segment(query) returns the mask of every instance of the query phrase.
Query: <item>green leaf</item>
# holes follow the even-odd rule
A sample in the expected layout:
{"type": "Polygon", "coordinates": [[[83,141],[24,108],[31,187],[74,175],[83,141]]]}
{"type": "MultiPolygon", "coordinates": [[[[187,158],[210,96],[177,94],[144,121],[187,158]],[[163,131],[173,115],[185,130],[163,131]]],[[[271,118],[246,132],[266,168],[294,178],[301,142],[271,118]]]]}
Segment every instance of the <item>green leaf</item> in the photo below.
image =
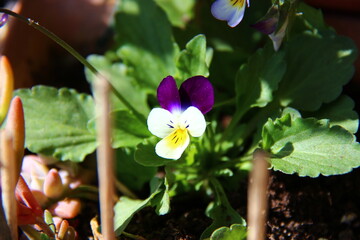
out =
{"type": "Polygon", "coordinates": [[[135,161],[144,166],[162,166],[166,164],[167,163],[173,162],[174,160],[162,158],[155,154],[155,144],[152,142],[146,140],[138,145],[137,146],[135,152],[135,161]]]}
{"type": "MultiPolygon", "coordinates": [[[[129,147],[134,147],[145,139],[151,136],[151,135],[144,123],[139,120],[134,114],[127,110],[118,110],[111,113],[112,123],[113,121],[112,138],[112,148],[129,147]]],[[[89,129],[95,129],[96,119],[90,120],[88,124],[89,129]]]]}
{"type": "Polygon", "coordinates": [[[127,66],[132,68],[132,75],[138,82],[142,86],[146,87],[150,90],[154,91],[162,79],[167,76],[175,74],[175,59],[179,51],[177,46],[174,42],[172,37],[171,26],[167,19],[166,14],[157,6],[153,0],[122,0],[116,13],[115,20],[116,39],[120,47],[117,53],[127,66]]]}
{"type": "Polygon", "coordinates": [[[208,227],[206,229],[202,234],[200,239],[202,239],[210,237],[211,233],[219,227],[228,226],[231,224],[239,224],[242,226],[246,226],[246,222],[231,206],[221,185],[216,179],[212,179],[211,183],[212,185],[215,196],[215,202],[210,203],[206,211],[208,216],[214,220],[212,224],[208,227]]]}
{"type": "Polygon", "coordinates": [[[340,94],[342,90],[342,86],[350,80],[354,72],[353,63],[356,57],[356,49],[351,39],[345,37],[337,36],[329,32],[325,32],[321,37],[308,34],[304,34],[297,37],[288,42],[286,49],[287,70],[283,79],[279,87],[278,95],[282,106],[290,106],[300,110],[314,111],[320,108],[321,104],[330,102],[336,99],[340,94]]]}
{"type": "Polygon", "coordinates": [[[165,189],[155,197],[152,199],[151,204],[151,205],[156,207],[156,213],[159,215],[163,215],[167,214],[170,210],[170,201],[169,190],[169,186],[167,178],[166,177],[164,181],[165,189]]]}
{"type": "Polygon", "coordinates": [[[163,191],[163,181],[154,178],[154,181],[151,182],[151,187],[152,189],[151,194],[147,199],[143,200],[139,200],[131,199],[127,197],[121,197],[114,207],[115,216],[114,217],[114,224],[115,232],[116,236],[119,236],[124,230],[131,220],[134,215],[135,214],[139,211],[145,207],[150,205],[150,201],[158,194],[163,191]]]}
{"type": "Polygon", "coordinates": [[[88,121],[94,117],[94,103],[92,97],[86,94],[78,94],[75,90],[63,88],[59,90],[55,88],[42,86],[37,86],[30,89],[19,89],[14,94],[22,98],[25,113],[26,141],[26,147],[31,151],[37,153],[55,157],[61,160],[69,160],[79,162],[83,160],[85,156],[95,151],[97,146],[95,132],[87,128],[88,121]]]}
{"type": "Polygon", "coordinates": [[[213,232],[210,238],[210,240],[244,240],[246,239],[247,231],[246,227],[242,225],[238,224],[234,224],[229,227],[222,227],[218,229],[213,232]]]}
{"type": "Polygon", "coordinates": [[[314,113],[309,113],[307,114],[315,117],[319,119],[330,119],[330,126],[339,125],[347,130],[352,133],[356,133],[358,129],[359,121],[357,112],[353,110],[355,106],[354,101],[349,97],[345,95],[342,95],[335,101],[328,104],[324,104],[319,110],[314,113]]]}
{"type": "Polygon", "coordinates": [[[297,118],[301,118],[302,117],[301,113],[297,110],[293,108],[289,107],[285,108],[282,111],[281,116],[286,116],[284,115],[290,114],[290,117],[293,119],[297,118]]]}
{"type": "Polygon", "coordinates": [[[289,174],[296,173],[301,176],[305,176],[316,177],[320,174],[327,176],[329,175],[342,174],[349,172],[354,168],[360,166],[360,146],[355,140],[355,136],[339,126],[330,126],[329,121],[325,120],[317,120],[313,118],[304,119],[300,118],[292,119],[289,114],[274,121],[270,120],[265,124],[262,132],[263,140],[263,148],[271,153],[271,166],[275,169],[289,174]]]}
{"type": "Polygon", "coordinates": [[[303,2],[299,2],[297,10],[297,12],[303,13],[296,18],[298,20],[293,27],[297,30],[293,31],[297,33],[305,31],[309,31],[309,30],[316,34],[319,30],[327,30],[331,28],[325,23],[323,15],[321,10],[312,7],[303,2]]]}
{"type": "Polygon", "coordinates": [[[195,0],[184,0],[180,1],[176,0],[155,0],[156,3],[166,12],[169,19],[173,26],[184,28],[187,22],[191,20],[193,17],[193,8],[195,4],[195,0]]]}
{"type": "Polygon", "coordinates": [[[200,34],[196,36],[192,39],[186,44],[186,49],[181,52],[177,64],[178,71],[177,75],[177,79],[181,79],[181,82],[185,80],[190,77],[198,75],[208,76],[209,72],[207,64],[207,60],[206,56],[207,52],[206,45],[206,40],[205,36],[200,34]]]}
{"type": "Polygon", "coordinates": [[[157,171],[157,167],[146,167],[135,162],[134,157],[134,149],[129,149],[121,148],[116,151],[116,170],[117,176],[121,182],[125,184],[128,187],[133,190],[138,191],[142,190],[145,184],[149,182],[155,175],[157,171]]]}
{"type": "MultiPolygon", "coordinates": [[[[107,79],[122,96],[138,111],[144,115],[147,115],[149,112],[147,101],[147,93],[142,89],[138,85],[135,79],[130,76],[129,69],[125,64],[121,63],[113,63],[103,56],[95,55],[90,55],[87,59],[101,74],[107,78],[107,79]]],[[[112,93],[111,97],[112,109],[124,109],[126,108],[120,100],[112,93]]],[[[96,76],[87,69],[86,74],[87,80],[93,85],[96,76]]]]}
{"type": "Polygon", "coordinates": [[[236,100],[237,108],[241,111],[245,111],[253,107],[265,107],[273,98],[273,93],[277,88],[279,83],[283,77],[286,69],[286,65],[283,59],[285,55],[281,52],[274,52],[271,45],[269,43],[264,49],[260,49],[252,56],[251,56],[246,64],[242,65],[237,74],[236,79],[236,100]]]}
{"type": "Polygon", "coordinates": [[[113,148],[126,147],[130,146],[134,147],[145,139],[151,136],[150,132],[148,131],[147,127],[144,123],[139,121],[132,113],[126,110],[120,110],[112,113],[113,122],[114,126],[113,133],[113,148]]]}

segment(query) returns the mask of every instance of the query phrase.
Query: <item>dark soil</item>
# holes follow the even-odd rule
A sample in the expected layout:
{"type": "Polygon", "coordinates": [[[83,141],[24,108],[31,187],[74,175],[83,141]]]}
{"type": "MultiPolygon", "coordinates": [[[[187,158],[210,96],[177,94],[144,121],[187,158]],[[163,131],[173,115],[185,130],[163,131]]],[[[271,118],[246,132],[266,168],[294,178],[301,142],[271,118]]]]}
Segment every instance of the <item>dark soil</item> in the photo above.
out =
{"type": "MultiPolygon", "coordinates": [[[[132,220],[125,231],[129,233],[141,236],[148,240],[194,240],[198,239],[205,228],[211,224],[212,220],[204,215],[205,209],[208,203],[198,196],[196,196],[191,200],[187,197],[173,201],[171,203],[172,208],[169,214],[161,216],[157,216],[153,208],[146,208],[140,211],[132,220]]],[[[131,240],[131,238],[122,237],[119,239],[126,240],[131,240]]]]}
{"type": "MultiPolygon", "coordinates": [[[[288,175],[278,172],[271,172],[269,188],[269,215],[267,225],[267,239],[272,240],[353,240],[360,239],[360,168],[348,174],[337,176],[313,178],[301,177],[294,175],[288,175]]],[[[203,214],[208,203],[198,197],[191,201],[184,199],[172,202],[172,211],[166,216],[157,216],[151,208],[144,209],[134,217],[126,230],[127,232],[141,236],[148,240],[189,240],[198,239],[202,232],[212,221],[203,214]]],[[[244,217],[246,210],[246,190],[245,188],[229,195],[229,199],[233,206],[244,217]]],[[[121,237],[125,240],[131,238],[121,237]]]]}
{"type": "Polygon", "coordinates": [[[351,240],[360,239],[360,168],[350,173],[345,175],[326,177],[321,177],[313,179],[309,178],[301,178],[294,175],[287,175],[277,172],[272,174],[269,192],[269,203],[270,207],[268,223],[268,239],[274,240],[291,239],[311,240],[315,239],[330,240],[351,240]]]}

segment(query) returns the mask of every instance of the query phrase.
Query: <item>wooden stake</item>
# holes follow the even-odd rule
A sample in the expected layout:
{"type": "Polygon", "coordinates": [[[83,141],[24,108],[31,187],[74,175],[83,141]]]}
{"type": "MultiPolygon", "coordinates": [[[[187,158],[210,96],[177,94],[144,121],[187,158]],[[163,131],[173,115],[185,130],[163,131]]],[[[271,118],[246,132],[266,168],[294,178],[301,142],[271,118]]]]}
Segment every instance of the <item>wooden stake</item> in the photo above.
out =
{"type": "Polygon", "coordinates": [[[97,133],[99,145],[97,152],[97,157],[98,179],[99,183],[100,205],[101,229],[103,239],[110,240],[115,239],[114,226],[113,220],[114,216],[113,208],[114,202],[113,198],[114,194],[114,159],[113,161],[114,155],[111,145],[111,131],[110,108],[109,96],[110,94],[110,86],[107,80],[99,77],[96,81],[95,89],[96,97],[97,123],[97,133]]]}
{"type": "Polygon", "coordinates": [[[267,206],[268,208],[267,188],[269,179],[268,162],[268,157],[267,153],[263,150],[258,149],[254,152],[253,157],[253,168],[250,174],[249,180],[248,197],[248,231],[247,240],[264,240],[266,232],[267,206]]]}

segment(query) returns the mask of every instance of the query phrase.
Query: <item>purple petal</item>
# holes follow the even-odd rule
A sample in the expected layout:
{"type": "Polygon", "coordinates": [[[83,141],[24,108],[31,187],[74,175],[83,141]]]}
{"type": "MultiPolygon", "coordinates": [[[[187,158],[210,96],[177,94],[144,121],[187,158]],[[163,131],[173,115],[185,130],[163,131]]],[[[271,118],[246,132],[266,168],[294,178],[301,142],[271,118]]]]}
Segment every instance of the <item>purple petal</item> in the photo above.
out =
{"type": "Polygon", "coordinates": [[[214,91],[212,85],[208,79],[202,76],[195,76],[190,78],[183,82],[180,88],[179,93],[180,91],[181,105],[182,109],[186,109],[190,106],[193,106],[197,108],[204,114],[210,111],[214,104],[214,91]]]}
{"type": "Polygon", "coordinates": [[[273,33],[277,27],[278,19],[274,17],[273,17],[266,19],[256,23],[250,26],[256,29],[264,34],[268,35],[273,33]]]}
{"type": "Polygon", "coordinates": [[[181,110],[181,105],[179,93],[176,83],[173,77],[171,76],[167,76],[167,77],[163,79],[159,86],[157,90],[157,96],[160,106],[165,109],[171,112],[181,110]]]}

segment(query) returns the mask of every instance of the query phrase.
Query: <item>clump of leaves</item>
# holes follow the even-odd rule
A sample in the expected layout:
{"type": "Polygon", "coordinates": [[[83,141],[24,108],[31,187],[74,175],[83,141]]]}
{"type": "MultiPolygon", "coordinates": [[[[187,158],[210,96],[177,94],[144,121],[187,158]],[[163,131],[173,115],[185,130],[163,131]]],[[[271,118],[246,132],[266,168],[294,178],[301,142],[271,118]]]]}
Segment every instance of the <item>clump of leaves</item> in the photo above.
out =
{"type": "MultiPolygon", "coordinates": [[[[140,192],[147,183],[150,187],[150,196],[143,200],[122,197],[115,206],[115,228],[118,235],[122,233],[136,212],[147,206],[153,206],[159,215],[170,212],[170,199],[187,192],[200,191],[210,200],[206,214],[214,221],[204,232],[200,238],[223,239],[233,239],[234,232],[244,235],[245,220],[229,205],[222,181],[239,177],[241,171],[248,170],[253,151],[260,147],[269,152],[271,168],[287,173],[313,177],[347,173],[360,165],[360,147],[354,136],[358,127],[358,120],[353,101],[342,93],[342,88],[351,78],[354,72],[353,63],[358,52],[350,39],[338,35],[324,23],[321,12],[306,5],[289,0],[283,4],[277,3],[282,16],[286,16],[286,34],[280,48],[275,51],[271,40],[260,36],[258,32],[246,26],[254,22],[267,12],[268,1],[255,1],[239,27],[230,31],[223,22],[218,22],[209,15],[209,7],[200,8],[205,12],[195,13],[195,1],[187,1],[187,7],[177,6],[176,1],[122,0],[116,11],[114,22],[115,44],[105,55],[92,55],[87,58],[111,83],[131,105],[131,109],[117,94],[111,94],[114,124],[113,129],[113,147],[117,149],[117,177],[135,192],[140,192]],[[164,159],[155,154],[155,143],[159,140],[148,132],[145,120],[151,108],[155,107],[156,88],[162,79],[169,75],[174,76],[179,86],[187,77],[199,75],[208,77],[215,89],[215,107],[206,117],[208,124],[206,132],[200,139],[193,139],[191,144],[179,160],[164,159]],[[163,177],[158,176],[160,166],[163,177]],[[188,22],[194,16],[199,19],[188,22]],[[188,35],[195,35],[191,40],[188,35]]],[[[43,86],[37,86],[31,89],[22,89],[15,92],[23,99],[26,119],[26,146],[30,151],[55,157],[60,161],[80,162],[97,148],[94,120],[95,116],[93,96],[76,92],[71,89],[59,89],[43,86]]],[[[87,79],[92,84],[96,76],[87,71],[87,79]]],[[[279,18],[279,26],[283,26],[284,19],[279,18]]]]}

